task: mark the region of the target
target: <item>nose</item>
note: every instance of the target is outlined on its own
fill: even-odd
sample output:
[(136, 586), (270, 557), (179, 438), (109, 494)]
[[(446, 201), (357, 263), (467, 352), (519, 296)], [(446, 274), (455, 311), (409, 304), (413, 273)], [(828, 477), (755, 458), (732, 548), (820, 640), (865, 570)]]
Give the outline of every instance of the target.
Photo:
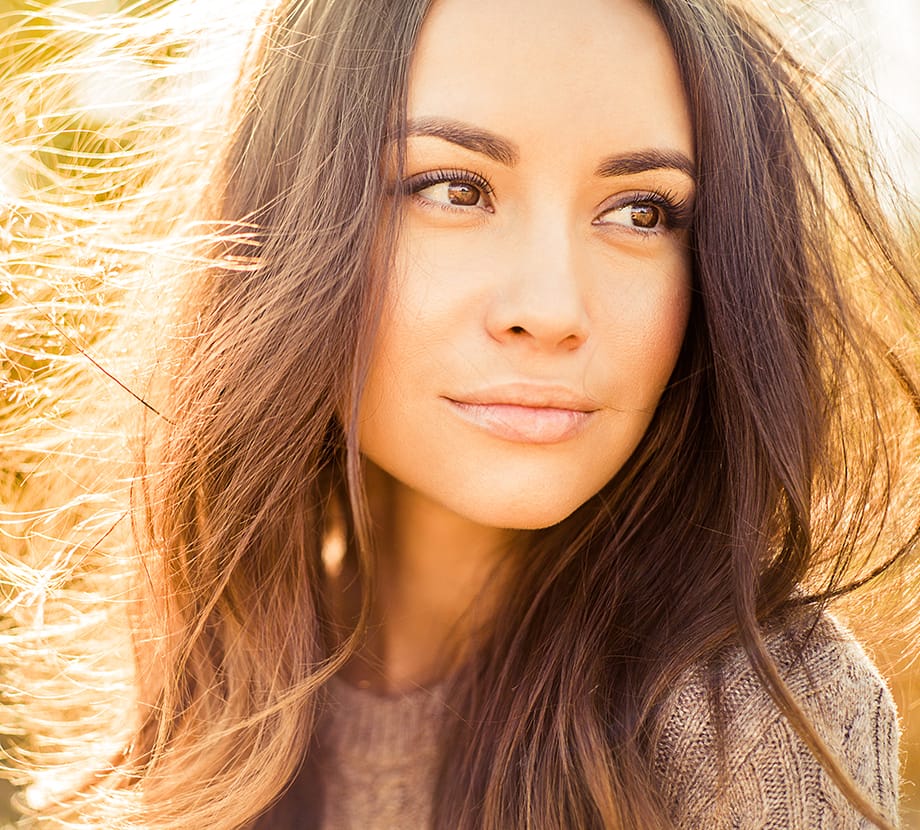
[(533, 223), (523, 234), (509, 234), (504, 263), (497, 268), (501, 273), (496, 276), (486, 316), (486, 327), (491, 338), (503, 343), (519, 342), (543, 350), (575, 350), (588, 339), (589, 321), (572, 232), (562, 220), (557, 217), (549, 222)]

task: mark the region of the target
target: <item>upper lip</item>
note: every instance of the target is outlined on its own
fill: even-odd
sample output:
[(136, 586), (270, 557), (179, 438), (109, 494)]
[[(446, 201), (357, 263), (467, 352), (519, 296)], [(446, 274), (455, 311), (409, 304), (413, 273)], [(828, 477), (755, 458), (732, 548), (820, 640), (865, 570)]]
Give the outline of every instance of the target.
[(600, 408), (596, 402), (564, 385), (524, 383), (511, 383), (492, 386), (459, 395), (444, 396), (457, 403), (476, 405), (507, 405), (537, 408), (546, 408), (561, 409), (584, 412), (593, 412)]

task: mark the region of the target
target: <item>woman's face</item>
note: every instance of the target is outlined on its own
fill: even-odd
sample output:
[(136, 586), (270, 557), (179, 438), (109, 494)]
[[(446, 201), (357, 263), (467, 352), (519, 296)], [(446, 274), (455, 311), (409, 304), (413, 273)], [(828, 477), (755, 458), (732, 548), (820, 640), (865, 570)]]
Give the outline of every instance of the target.
[(668, 38), (647, 4), (632, 0), (435, 0), (424, 25), (410, 71), (406, 176), (392, 184), (405, 209), (405, 223), (361, 409), (360, 440), (364, 454), (409, 493), (484, 526), (537, 529), (562, 520), (602, 488), (629, 458), (646, 430), (679, 354), (691, 302), (687, 226), (694, 196), (692, 121)]

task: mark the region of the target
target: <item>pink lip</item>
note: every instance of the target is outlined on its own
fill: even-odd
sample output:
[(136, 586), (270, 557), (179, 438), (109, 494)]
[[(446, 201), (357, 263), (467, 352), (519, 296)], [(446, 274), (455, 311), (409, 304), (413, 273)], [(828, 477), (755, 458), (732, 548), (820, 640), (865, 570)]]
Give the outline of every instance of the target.
[(559, 443), (575, 437), (584, 429), (598, 407), (590, 401), (563, 388), (554, 388), (514, 385), (488, 390), (458, 399), (446, 398), (454, 411), (465, 421), (501, 439), (518, 443), (541, 444)]

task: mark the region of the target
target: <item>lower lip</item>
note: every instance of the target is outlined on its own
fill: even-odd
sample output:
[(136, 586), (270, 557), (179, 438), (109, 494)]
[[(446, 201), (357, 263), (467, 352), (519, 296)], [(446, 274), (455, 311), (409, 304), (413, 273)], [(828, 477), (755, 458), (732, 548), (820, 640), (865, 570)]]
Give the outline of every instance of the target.
[(592, 412), (550, 407), (536, 407), (502, 404), (473, 404), (447, 399), (454, 410), (462, 419), (500, 439), (517, 443), (538, 444), (555, 444), (572, 439), (584, 429), (590, 419)]

